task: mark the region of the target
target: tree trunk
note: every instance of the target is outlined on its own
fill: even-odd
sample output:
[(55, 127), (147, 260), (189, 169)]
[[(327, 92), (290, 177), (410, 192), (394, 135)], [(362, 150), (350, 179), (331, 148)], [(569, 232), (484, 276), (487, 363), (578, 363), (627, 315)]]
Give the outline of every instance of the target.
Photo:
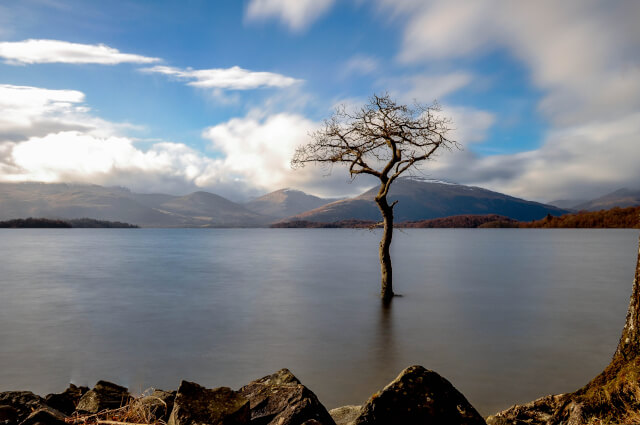
[(375, 199), (378, 205), (383, 217), (383, 233), (379, 248), (379, 255), (381, 267), (381, 296), (384, 302), (389, 302), (394, 295), (392, 281), (392, 266), (390, 252), (390, 246), (392, 241), (393, 227), (393, 208), (387, 203), (386, 196)]
[(640, 354), (640, 242), (639, 247), (638, 256), (631, 296), (625, 324), (621, 336), (614, 358), (619, 357), (628, 360)]

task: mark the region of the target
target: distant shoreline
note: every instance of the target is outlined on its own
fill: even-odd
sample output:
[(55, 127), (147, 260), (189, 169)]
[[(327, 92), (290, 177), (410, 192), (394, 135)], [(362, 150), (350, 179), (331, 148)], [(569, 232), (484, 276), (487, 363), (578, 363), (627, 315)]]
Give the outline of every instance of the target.
[(139, 226), (121, 222), (113, 221), (98, 220), (86, 218), (65, 220), (41, 218), (34, 218), (30, 217), (25, 219), (16, 219), (5, 221), (0, 221), (0, 228), (10, 228), (14, 229), (23, 228), (139, 228)]

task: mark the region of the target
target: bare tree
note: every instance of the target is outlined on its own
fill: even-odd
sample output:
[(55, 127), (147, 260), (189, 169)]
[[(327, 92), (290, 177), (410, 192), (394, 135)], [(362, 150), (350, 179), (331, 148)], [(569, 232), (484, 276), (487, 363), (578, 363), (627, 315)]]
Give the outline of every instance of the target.
[(343, 163), (347, 165), (352, 179), (361, 173), (377, 177), (380, 181), (380, 187), (375, 199), (383, 217), (383, 233), (379, 250), (382, 286), (381, 293), (383, 300), (388, 301), (393, 297), (392, 270), (390, 251), (393, 229), (393, 209), (397, 202), (388, 203), (387, 198), (392, 183), (401, 175), (413, 169), (421, 162), (428, 160), (438, 149), (455, 147), (457, 143), (446, 136), (451, 130), (451, 120), (440, 115), (440, 106), (436, 103), (429, 106), (417, 104), (412, 107), (398, 104), (388, 94), (381, 96), (374, 95), (367, 104), (354, 112), (350, 112), (344, 107), (338, 108), (330, 118), (325, 121), (323, 128), (311, 134), (312, 142), (297, 149), (291, 162), (294, 168), (301, 167), (308, 163), (321, 163), (330, 164)]

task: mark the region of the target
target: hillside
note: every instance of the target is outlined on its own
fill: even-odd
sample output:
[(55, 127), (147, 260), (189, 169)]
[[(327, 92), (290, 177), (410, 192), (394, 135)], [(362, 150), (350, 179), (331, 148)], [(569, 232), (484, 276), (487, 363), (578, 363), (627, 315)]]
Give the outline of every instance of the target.
[[(390, 202), (395, 200), (399, 201), (394, 210), (394, 215), (397, 222), (422, 220), (459, 215), (477, 215), (496, 214), (522, 221), (528, 221), (545, 217), (547, 214), (560, 215), (569, 211), (549, 205), (524, 200), (481, 188), (447, 183), (404, 178), (398, 180), (393, 184), (388, 198)], [(378, 188), (373, 188), (356, 197), (338, 201), (320, 207), (288, 218), (284, 221), (334, 222), (349, 219), (379, 221), (380, 213), (374, 200)]]
[(587, 202), (581, 203), (571, 208), (578, 211), (584, 210), (587, 211), (596, 211), (610, 209), (614, 207), (618, 207), (622, 208), (640, 205), (640, 190), (632, 190), (625, 188), (623, 188)]
[(274, 217), (278, 219), (295, 215), (317, 208), (332, 202), (336, 201), (336, 199), (326, 199), (307, 194), (301, 191), (289, 189), (282, 189), (267, 194), (245, 203), (244, 206), (251, 211), (259, 214)]
[(177, 196), (161, 194), (137, 194), (123, 188), (92, 185), (29, 183), (0, 183), (0, 220), (9, 220), (22, 217), (46, 217), (65, 220), (86, 217), (95, 219), (130, 223), (144, 227), (251, 227), (267, 225), (275, 219), (249, 211), (241, 205), (216, 195), (205, 192), (197, 192), (184, 196)]

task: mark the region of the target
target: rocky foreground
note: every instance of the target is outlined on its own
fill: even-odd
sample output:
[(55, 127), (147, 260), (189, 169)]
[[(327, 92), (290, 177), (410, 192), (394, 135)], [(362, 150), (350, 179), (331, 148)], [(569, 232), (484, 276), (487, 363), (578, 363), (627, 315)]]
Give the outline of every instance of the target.
[(224, 387), (209, 389), (192, 382), (182, 381), (177, 391), (157, 391), (134, 398), (125, 387), (100, 380), (93, 388), (71, 386), (62, 393), (50, 394), (43, 398), (28, 391), (15, 391), (0, 393), (0, 425), (61, 425), (88, 424), (119, 425), (149, 423), (175, 425), (245, 425), (414, 425), (421, 424), (480, 425), (486, 422), (461, 393), (437, 373), (419, 366), (413, 366), (402, 371), (398, 377), (378, 393), (374, 394), (363, 406), (347, 406), (329, 411), (322, 405), (313, 392), (304, 386), (287, 368), (247, 384), (237, 391)]

